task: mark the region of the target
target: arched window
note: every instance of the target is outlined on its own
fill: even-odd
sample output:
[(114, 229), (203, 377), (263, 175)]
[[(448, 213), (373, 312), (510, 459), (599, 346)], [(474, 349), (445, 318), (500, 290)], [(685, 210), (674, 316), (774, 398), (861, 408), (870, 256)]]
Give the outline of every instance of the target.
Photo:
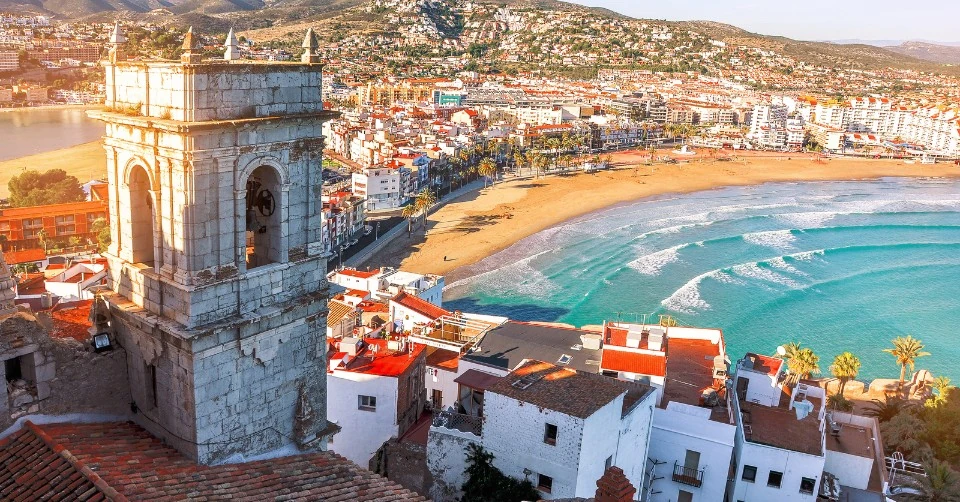
[(246, 183), (246, 266), (248, 270), (272, 263), (282, 262), (282, 236), (280, 202), (280, 178), (274, 168), (267, 166), (260, 166), (252, 172)]
[(152, 265), (154, 261), (154, 225), (155, 221), (153, 203), (150, 192), (150, 182), (146, 170), (141, 166), (134, 166), (129, 174), (128, 189), (129, 193), (130, 229), (131, 242), (129, 244), (132, 262)]

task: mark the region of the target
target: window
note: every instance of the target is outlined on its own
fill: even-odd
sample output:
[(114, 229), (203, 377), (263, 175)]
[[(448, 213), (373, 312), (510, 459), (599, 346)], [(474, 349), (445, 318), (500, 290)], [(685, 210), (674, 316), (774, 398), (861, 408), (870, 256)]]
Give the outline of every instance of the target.
[(782, 480), (783, 473), (776, 471), (770, 471), (768, 476), (768, 480), (767, 485), (770, 487), (780, 488)]
[(677, 502), (693, 502), (693, 493), (683, 490), (679, 490)]
[(157, 407), (157, 374), (155, 365), (145, 363), (144, 366), (143, 376), (144, 380), (143, 385), (144, 402), (149, 408), (144, 409), (152, 409)]
[(15, 357), (4, 361), (5, 378), (7, 382), (11, 382), (15, 380), (22, 379), (22, 370), (19, 357)]
[(557, 437), (557, 426), (553, 424), (545, 424), (544, 443), (551, 445), (555, 445)]
[(365, 411), (376, 411), (376, 396), (369, 396), (359, 395), (358, 398), (358, 409)]
[(743, 469), (742, 480), (753, 483), (755, 482), (757, 471), (757, 467), (748, 465), (745, 465)]
[(542, 474), (538, 474), (538, 478), (537, 489), (542, 492), (547, 493), (551, 493), (552, 489), (552, 477)]
[(815, 479), (803, 477), (800, 484), (800, 492), (806, 494), (813, 494), (816, 485), (816, 481)]

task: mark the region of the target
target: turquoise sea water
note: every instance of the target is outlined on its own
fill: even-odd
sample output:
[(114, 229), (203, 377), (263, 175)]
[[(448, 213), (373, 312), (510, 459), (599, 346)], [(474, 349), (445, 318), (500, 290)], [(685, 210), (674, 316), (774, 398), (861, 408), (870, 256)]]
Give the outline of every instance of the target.
[(733, 359), (748, 351), (772, 354), (780, 343), (797, 341), (816, 350), (824, 373), (835, 355), (849, 349), (863, 360), (860, 380), (899, 375), (892, 356), (882, 352), (892, 338), (909, 333), (922, 339), (931, 355), (917, 365), (960, 380), (960, 181), (900, 178), (858, 182), (774, 183), (750, 187), (736, 187), (645, 200), (604, 210), (538, 233), (472, 267), (473, 276), (450, 284), (445, 294), (445, 307), (469, 312), (492, 313), (517, 319), (565, 322), (578, 326), (616, 319), (632, 320), (643, 313), (672, 314), (684, 325), (722, 328)]

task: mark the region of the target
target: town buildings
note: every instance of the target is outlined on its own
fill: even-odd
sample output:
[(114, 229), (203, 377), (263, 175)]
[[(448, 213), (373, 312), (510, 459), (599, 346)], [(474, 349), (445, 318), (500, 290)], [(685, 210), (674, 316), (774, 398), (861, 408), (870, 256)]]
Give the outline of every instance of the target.
[(329, 446), (333, 451), (362, 466), (367, 466), (373, 456), (387, 440), (401, 436), (408, 431), (420, 417), (425, 406), (426, 390), (424, 383), (426, 359), (424, 346), (411, 343), (404, 338), (389, 340), (382, 338), (356, 338), (348, 336), (333, 341), (334, 345), (330, 350), (327, 381), (328, 397), (327, 418), (341, 428), (337, 439)]
[(107, 222), (108, 206), (106, 200), (93, 200), (91, 201), (29, 207), (0, 209), (0, 236), (4, 237), (0, 242), (3, 251), (41, 248), (41, 241), (68, 241), (72, 238), (78, 239), (84, 244), (91, 242), (96, 243), (97, 239), (94, 224), (98, 219)]

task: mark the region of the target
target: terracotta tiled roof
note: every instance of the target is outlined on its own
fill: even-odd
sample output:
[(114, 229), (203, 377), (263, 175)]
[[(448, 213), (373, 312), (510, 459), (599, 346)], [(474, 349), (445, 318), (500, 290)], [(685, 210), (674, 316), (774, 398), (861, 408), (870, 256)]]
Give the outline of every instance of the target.
[(52, 336), (58, 338), (72, 338), (81, 342), (89, 340), (91, 336), (88, 330), (91, 326), (89, 318), (93, 300), (81, 300), (65, 304), (60, 303), (52, 309), (53, 329), (50, 331)]
[(645, 384), (623, 381), (593, 373), (575, 370), (536, 360), (529, 360), (488, 388), (487, 392), (500, 395), (579, 418), (587, 418), (625, 393), (622, 413), (626, 414), (634, 405), (652, 392), (652, 388)]
[(28, 420), (20, 430), (0, 441), (0, 500), (79, 500), (83, 501), (116, 500), (126, 500), (89, 468), (80, 462), (68, 451), (51, 439), (49, 435)]
[[(77, 488), (85, 482), (107, 494), (114, 493), (115, 497), (89, 498), (95, 500), (148, 499), (152, 501), (195, 500), (229, 500), (252, 501), (276, 500), (369, 501), (421, 501), (425, 499), (376, 474), (365, 470), (331, 452), (311, 453), (237, 464), (214, 466), (197, 465), (135, 424), (118, 422), (91, 424), (55, 424), (36, 426), (27, 422), (26, 429), (15, 434), (18, 439), (26, 434), (50, 437), (45, 446), (55, 455), (44, 458), (43, 448), (34, 442), (29, 446), (36, 456), (23, 469), (10, 461), (21, 442), (8, 439), (0, 443), (0, 487), (19, 486), (32, 479), (30, 468), (42, 473), (56, 466), (70, 476)], [(64, 484), (52, 475), (44, 474), (51, 481), (30, 486), (31, 500), (42, 489), (53, 489), (55, 483)], [(79, 500), (70, 491), (66, 497), (51, 491), (50, 500)], [(75, 474), (56, 457), (73, 460), (68, 466), (80, 474)], [(8, 499), (7, 492), (0, 492), (0, 498)]]
[(658, 355), (641, 353), (618, 350), (604, 349), (602, 352), (601, 369), (606, 370), (629, 372), (642, 375), (661, 376), (666, 376), (666, 357), (663, 355)]
[(3, 254), (5, 260), (8, 265), (12, 265), (24, 263), (32, 263), (45, 260), (46, 256), (44, 249), (26, 249), (28, 250), (16, 251), (8, 251)]
[(391, 300), (430, 319), (437, 319), (443, 316), (452, 314), (450, 312), (418, 297), (401, 292)]
[(754, 360), (752, 369), (757, 372), (765, 373), (771, 376), (777, 375), (784, 360), (778, 358), (751, 353), (746, 354), (746, 358)]
[(345, 268), (337, 272), (342, 275), (364, 279), (372, 277), (380, 273), (380, 268), (376, 269), (367, 271), (361, 271), (361, 270)]

